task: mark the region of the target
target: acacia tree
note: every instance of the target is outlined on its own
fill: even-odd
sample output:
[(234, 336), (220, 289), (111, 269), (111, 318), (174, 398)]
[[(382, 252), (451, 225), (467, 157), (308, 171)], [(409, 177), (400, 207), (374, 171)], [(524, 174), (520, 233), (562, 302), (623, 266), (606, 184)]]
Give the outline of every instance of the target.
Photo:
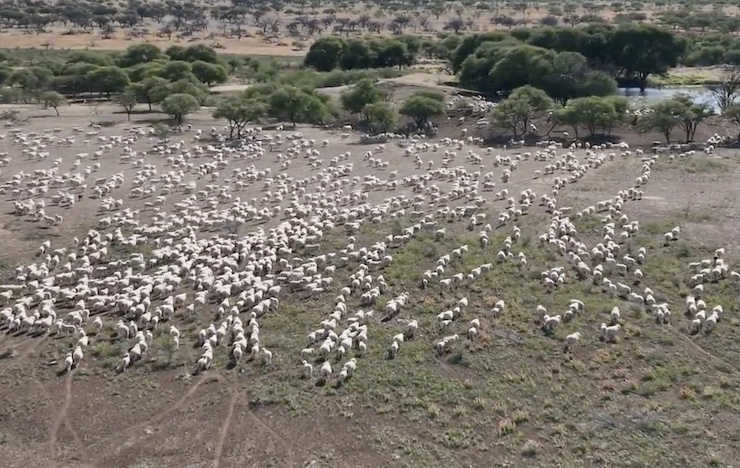
[(372, 133), (385, 133), (389, 131), (398, 124), (398, 113), (389, 103), (381, 102), (367, 104), (363, 109), (362, 114), (364, 119)]
[(645, 130), (653, 130), (662, 134), (665, 138), (667, 144), (670, 144), (672, 131), (678, 126), (680, 116), (683, 111), (681, 104), (671, 99), (653, 105), (653, 111), (640, 117), (638, 121), (638, 126)]
[(385, 93), (376, 86), (372, 80), (368, 79), (361, 80), (351, 88), (341, 94), (340, 99), (343, 107), (348, 111), (354, 114), (362, 113), (366, 105), (384, 101)]
[(586, 97), (571, 100), (563, 107), (555, 111), (553, 115), (557, 123), (571, 126), (574, 130), (575, 138), (579, 137), (578, 131), (581, 126), (586, 128), (589, 132), (589, 136), (594, 136), (599, 129), (603, 130), (610, 129), (616, 124), (619, 123), (626, 113), (627, 107), (622, 101), (618, 101), (609, 97)]
[(60, 106), (67, 102), (66, 98), (58, 92), (53, 91), (49, 91), (41, 94), (40, 100), (43, 104), (45, 108), (53, 108), (58, 116), (60, 115), (58, 108)]
[(734, 104), (736, 99), (740, 93), (740, 67), (736, 66), (730, 67), (721, 83), (710, 88), (710, 91), (719, 111), (723, 113), (726, 109)]
[(689, 95), (680, 94), (672, 98), (683, 106), (683, 110), (680, 115), (678, 125), (683, 130), (685, 137), (685, 142), (689, 143), (694, 141), (695, 135), (699, 125), (712, 115), (713, 113), (709, 106), (705, 103), (694, 103)]
[(184, 117), (196, 110), (201, 106), (196, 98), (189, 94), (178, 93), (169, 96), (162, 101), (161, 105), (163, 112), (171, 116), (177, 125), (182, 124)]
[(412, 118), (417, 128), (421, 129), (427, 126), (430, 118), (444, 114), (445, 108), (442, 95), (436, 94), (417, 92), (406, 100), (400, 109), (398, 113)]
[(130, 121), (131, 114), (133, 110), (138, 102), (136, 93), (131, 90), (126, 90), (118, 96), (118, 102), (123, 108), (127, 115), (127, 120)]
[(213, 117), (217, 119), (227, 119), (230, 131), (229, 138), (241, 138), (241, 134), (245, 127), (251, 122), (257, 121), (267, 113), (267, 105), (263, 102), (253, 99), (241, 98), (237, 100), (228, 100), (222, 101), (213, 113)]
[(536, 118), (542, 113), (552, 108), (553, 102), (544, 91), (530, 86), (524, 86), (517, 89), (506, 99), (497, 105), (490, 113), (490, 120), (498, 126), (502, 127), (507, 130), (511, 130), (513, 134), (513, 138), (517, 138), (528, 131), (531, 121)]
[(666, 143), (670, 143), (671, 132), (676, 128), (682, 129), (687, 144), (694, 140), (696, 132), (700, 124), (712, 115), (712, 111), (707, 104), (698, 104), (693, 102), (689, 95), (678, 94), (672, 98), (654, 105), (652, 112), (644, 116), (638, 123), (642, 124), (643, 128), (652, 129), (660, 132), (666, 139)]

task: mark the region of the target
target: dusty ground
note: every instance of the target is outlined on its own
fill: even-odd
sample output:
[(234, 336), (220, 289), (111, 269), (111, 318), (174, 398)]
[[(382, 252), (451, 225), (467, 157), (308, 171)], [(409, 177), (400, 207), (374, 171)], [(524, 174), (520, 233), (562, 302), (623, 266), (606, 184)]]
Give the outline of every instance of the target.
[[(669, 162), (666, 155), (655, 166), (641, 201), (627, 201), (624, 211), (642, 227), (629, 249), (648, 248), (644, 285), (655, 289), (658, 300), (668, 302), (674, 315), (671, 325), (657, 326), (651, 314), (602, 293), (600, 288), (572, 277), (554, 294), (544, 292), (538, 273), (565, 261), (538, 245), (537, 237), (548, 229), (549, 218), (538, 205), (519, 222), (524, 238), (513, 250), (525, 252), (530, 264), (523, 270), (512, 264), (497, 265), (486, 279), (441, 297), (436, 284), (424, 291), (419, 288), (420, 275), (440, 256), (465, 242), (471, 250), (451, 270), (464, 272), (495, 257), (512, 225), (493, 231), (489, 248), (478, 247), (478, 229), (465, 231), (466, 222), (444, 223), (450, 235), (439, 241), (424, 235), (393, 251), (394, 261), (383, 273), (392, 289), (380, 303), (407, 289), (413, 301), (401, 318), (419, 318), (419, 337), (404, 344), (396, 360), (385, 360), (390, 337), (403, 330), (402, 322), (371, 323), (368, 355), (360, 358), (355, 376), (342, 387), (318, 387), (300, 377), (300, 351), (307, 335), (328, 313), (349, 272), (339, 272), (333, 287), (316, 299), (281, 294), (281, 310), (262, 319), (266, 345), (276, 354), (272, 366), (244, 362), (230, 370), (225, 354), (218, 354), (212, 369), (200, 375), (190, 376), (197, 355), (191, 335), (208, 323), (207, 316), (173, 320), (183, 332), (183, 347), (172, 355), (159, 346), (166, 337), (166, 325), (158, 329), (150, 356), (121, 375), (112, 370), (124, 346), (110, 337), (116, 317), (105, 315), (106, 329), (94, 338), (79, 369), (58, 376), (59, 364), (74, 338), (14, 336), (0, 330), (0, 455), (7, 467), (227, 467), (530, 466), (732, 466), (740, 455), (739, 426), (734, 414), (740, 407), (740, 349), (736, 342), (739, 286), (728, 281), (707, 285), (707, 304), (723, 303), (726, 315), (712, 334), (689, 335), (683, 309), (689, 261), (710, 257), (714, 248), (726, 246), (729, 265), (736, 265), (738, 246), (738, 155), (730, 150), (708, 156), (700, 154)], [(33, 254), (44, 239), (51, 239), (53, 248), (71, 246), (71, 239), (97, 226), (99, 200), (90, 199), (90, 190), (71, 210), (47, 206), (47, 214), (62, 213), (63, 225), (49, 229), (14, 216), (8, 193), (0, 217), (0, 261), (6, 270), (35, 261)], [(615, 157), (559, 192), (560, 204), (578, 211), (632, 186), (641, 169), (640, 157), (614, 149)], [(321, 153), (324, 161), (349, 150), (355, 176), (373, 175), (384, 179), (395, 169), (400, 178), (421, 173), (394, 143), (377, 155), (391, 164), (387, 170), (370, 169), (361, 157), (368, 148), (316, 129), (300, 128), (306, 137), (331, 142)], [(483, 156), (483, 168), (464, 159), (464, 149), (452, 164), (470, 171), (494, 172), (496, 185), (515, 197), (526, 188), (549, 194), (554, 177), (568, 177), (568, 172), (532, 179), (548, 162), (522, 161), (506, 185), (498, 180), (502, 169), (480, 148), (470, 148)], [(468, 319), (480, 317), (484, 327), (478, 342), (460, 344), (450, 356), (435, 357), (431, 344), (441, 336), (434, 316), (464, 295), (472, 300), (468, 316), (447, 333), (466, 334)], [(84, 132), (69, 149), (49, 145), (50, 158), (37, 162), (26, 160), (8, 135), (0, 144), (14, 160), (1, 169), (0, 185), (14, 174), (50, 167), (54, 158), (62, 158), (61, 171), (70, 171), (75, 154), (97, 150), (96, 136), (83, 145)], [(33, 118), (22, 126), (24, 132), (61, 128), (60, 139), (78, 125), (89, 131), (89, 110), (80, 106), (64, 108), (62, 120), (30, 107), (22, 110)], [(142, 223), (151, 218), (142, 200), (128, 198), (136, 167), (119, 162), (120, 147), (107, 151), (92, 179), (123, 172), (126, 183), (111, 196), (124, 199), (124, 207), (141, 210)], [(553, 313), (562, 313), (571, 298), (584, 300), (587, 312), (548, 337), (538, 328), (533, 308), (542, 303)], [(358, 235), (357, 246), (366, 246), (415, 222), (404, 215), (372, 226), (368, 221)], [(614, 304), (623, 309), (624, 333), (617, 344), (599, 342), (597, 328)], [(601, 242), (601, 214), (576, 220), (580, 239)], [(253, 161), (230, 161), (230, 168), (252, 165), (279, 173), (275, 152)], [(484, 191), (484, 211), (492, 224), (506, 205)], [(100, 133), (121, 136), (131, 126), (121, 114), (94, 118), (119, 122)], [(323, 240), (327, 253), (346, 245), (346, 234), (339, 227)], [(573, 354), (562, 354), (562, 338), (577, 330), (584, 335)], [(315, 173), (300, 158), (285, 172), (298, 179)], [(370, 190), (371, 204), (411, 191), (402, 187), (394, 191)], [(683, 227), (680, 241), (664, 247), (662, 234), (676, 225)], [(245, 200), (264, 196), (260, 183), (232, 194)], [(499, 297), (509, 304), (503, 317), (493, 317), (489, 310)], [(440, 168), (445, 149), (420, 155)], [(195, 129), (217, 125), (203, 114), (191, 120)], [(144, 161), (168, 172), (164, 159), (147, 155)], [(139, 152), (156, 143), (145, 137), (134, 145)], [(168, 210), (184, 196), (173, 192), (163, 210)], [(506, 151), (495, 149), (494, 154), (514, 156), (533, 149)], [(192, 132), (172, 137), (192, 146)], [(444, 192), (452, 188), (451, 182), (436, 182)], [(209, 182), (186, 173), (200, 187)], [(576, 156), (585, 163), (586, 153), (579, 149)]]

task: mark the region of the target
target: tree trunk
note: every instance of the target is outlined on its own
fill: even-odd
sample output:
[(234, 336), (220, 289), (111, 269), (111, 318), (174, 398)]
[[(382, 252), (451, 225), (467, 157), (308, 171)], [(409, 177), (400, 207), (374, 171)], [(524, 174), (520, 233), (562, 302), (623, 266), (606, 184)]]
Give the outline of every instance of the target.
[(648, 74), (640, 74), (639, 83), (639, 88), (641, 93), (644, 93), (647, 87), (647, 82)]

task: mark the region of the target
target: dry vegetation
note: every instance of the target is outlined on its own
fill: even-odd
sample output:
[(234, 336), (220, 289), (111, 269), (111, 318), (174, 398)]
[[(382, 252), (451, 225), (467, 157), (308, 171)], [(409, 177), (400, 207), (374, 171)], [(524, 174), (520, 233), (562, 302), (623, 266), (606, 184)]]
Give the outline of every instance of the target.
[[(244, 360), (233, 367), (224, 346), (217, 347), (212, 368), (195, 376), (192, 369), (201, 352), (193, 347), (198, 330), (212, 323), (215, 305), (188, 319), (183, 310), (154, 330), (154, 340), (147, 357), (119, 375), (115, 370), (128, 343), (115, 337), (116, 313), (103, 311), (104, 331), (92, 337), (81, 365), (66, 375), (58, 370), (77, 337), (0, 333), (0, 453), (7, 467), (59, 466), (94, 467), (259, 466), (293, 467), (458, 466), (731, 466), (740, 454), (734, 412), (739, 409), (738, 283), (729, 279), (704, 285), (708, 307), (722, 304), (726, 315), (711, 333), (689, 334), (683, 303), (690, 292), (688, 263), (711, 257), (715, 248), (726, 247), (725, 261), (733, 268), (737, 258), (737, 156), (733, 150), (668, 159), (665, 152), (655, 164), (641, 200), (625, 202), (623, 212), (640, 223), (640, 231), (622, 246), (628, 253), (647, 248), (643, 283), (622, 277), (636, 291), (652, 287), (658, 302), (667, 302), (673, 314), (670, 324), (657, 326), (653, 311), (610, 296), (589, 278), (580, 282), (563, 257), (538, 243), (552, 217), (536, 204), (518, 223), (523, 235), (512, 252), (524, 252), (529, 263), (523, 269), (514, 261), (498, 264), (482, 279), (441, 294), (435, 279), (427, 291), (420, 288), (421, 274), (453, 249), (467, 243), (470, 251), (451, 264), (445, 277), (493, 261), (515, 223), (492, 230), (488, 247), (480, 248), (479, 230), (466, 231), (467, 219), (455, 222), (437, 219), (448, 235), (440, 240), (425, 230), (403, 246), (389, 249), (394, 261), (381, 271), (391, 289), (376, 304), (377, 317), (369, 322), (368, 354), (359, 358), (355, 375), (341, 386), (301, 379), (300, 350), (307, 345), (306, 335), (330, 314), (335, 298), (356, 267), (338, 268), (331, 288), (317, 297), (281, 292), (279, 310), (260, 318), (263, 346), (275, 353), (272, 365)], [(1, 197), (6, 203), (0, 216), (4, 282), (12, 282), (14, 267), (44, 260), (33, 256), (43, 240), (50, 239), (53, 249), (72, 246), (72, 238), (97, 227), (99, 200), (89, 188), (71, 210), (50, 206), (47, 192), (47, 214), (62, 214), (65, 222), (51, 229), (13, 214), (10, 190)], [(607, 162), (559, 192), (558, 206), (572, 206), (574, 213), (631, 187), (641, 171), (641, 156), (606, 148)], [(425, 164), (419, 171), (393, 142), (378, 156), (391, 164), (387, 171), (369, 167), (361, 155), (373, 147), (308, 127), (300, 129), (307, 139), (330, 140), (320, 153), (326, 167), (330, 159), (349, 150), (353, 176), (387, 178), (391, 170), (402, 178), (425, 173), (429, 160), (441, 167), (444, 149), (419, 153)], [(514, 197), (529, 187), (539, 196), (551, 192), (554, 177), (569, 177), (567, 170), (533, 180), (533, 174), (551, 162), (521, 161), (507, 184), (499, 181), (502, 170), (482, 148), (468, 148), (483, 156), (482, 167), (465, 160), (466, 147), (449, 166), (494, 173), (498, 191), (506, 187)], [(76, 153), (95, 151), (100, 142), (83, 143), (83, 133), (70, 148), (48, 144), (49, 158), (35, 162), (23, 155), (6, 128), (0, 146), (13, 160), (1, 169), (0, 185), (20, 173), (49, 168), (60, 157), (59, 173), (71, 172)], [(139, 168), (119, 162), (123, 148), (115, 147), (102, 156), (101, 167), (89, 180), (122, 172), (126, 183), (110, 195), (136, 211), (141, 224), (150, 223), (154, 213), (143, 205), (154, 198), (130, 199), (131, 182)], [(264, 195), (261, 182), (240, 190), (228, 180), (231, 169), (249, 167), (280, 173), (276, 150), (252, 161), (229, 160), (229, 166), (215, 182), (188, 172), (182, 181), (227, 186), (235, 198), (260, 200)], [(28, 107), (23, 133), (59, 127), (58, 139), (70, 134), (73, 126), (88, 126), (87, 108), (71, 105), (60, 121)], [(392, 209), (378, 225), (367, 221), (356, 236), (356, 248), (367, 247), (418, 222)], [(564, 312), (573, 297), (585, 302), (585, 311), (547, 336), (534, 309), (541, 303), (553, 314)], [(603, 213), (573, 218), (580, 240), (590, 247), (602, 241)], [(459, 340), (444, 356), (435, 355), (433, 343), (445, 334), (465, 334), (472, 318), (482, 321), (476, 341)], [(617, 343), (600, 342), (598, 328), (614, 305), (622, 308), (622, 331)], [(390, 341), (412, 318), (419, 321), (419, 331), (391, 361), (387, 357)], [(440, 331), (435, 314), (451, 307), (462, 295), (471, 299), (468, 309), (445, 331)], [(381, 322), (383, 304), (405, 290), (410, 293), (410, 305), (390, 322)], [(313, 177), (306, 193), (316, 193), (319, 172), (301, 157), (284, 173), (293, 178)], [(557, 266), (566, 266), (566, 282), (549, 294), (542, 285), (540, 271)], [(338, 251), (348, 243), (342, 226), (326, 232), (320, 252)], [(392, 190), (368, 190), (369, 203), (376, 206), (391, 197), (413, 196), (408, 186)], [(123, 135), (131, 125), (104, 108), (99, 119), (113, 122), (100, 135)], [(480, 193), (487, 201), (481, 210), (493, 224), (507, 202), (494, 200), (492, 191)], [(111, 248), (111, 260), (126, 258), (135, 251), (151, 256), (154, 244)], [(173, 323), (182, 331), (181, 349), (173, 352), (166, 329)], [(151, 153), (142, 159), (163, 174), (171, 170), (163, 157)], [(571, 353), (563, 353), (563, 337), (577, 330), (583, 337)], [(203, 114), (192, 117), (193, 131), (218, 125)], [(133, 144), (134, 151), (147, 151), (159, 143), (149, 135)], [(682, 228), (680, 239), (665, 246), (662, 235), (678, 224)], [(245, 222), (238, 235), (276, 226), (277, 218), (262, 226)], [(161, 211), (168, 212), (186, 196), (175, 190)], [(499, 298), (507, 302), (506, 312), (495, 318), (490, 310)], [(360, 308), (356, 294), (348, 298), (349, 316)], [(525, 151), (493, 150), (494, 155), (516, 157)], [(192, 133), (173, 136), (192, 149)], [(198, 237), (226, 236), (226, 232), (199, 232)], [(447, 194), (453, 182), (434, 181)], [(587, 165), (586, 151), (576, 150), (578, 161)], [(452, 208), (468, 204), (462, 199), (448, 202)], [(442, 205), (428, 206), (423, 208), (433, 215)], [(183, 286), (190, 300), (193, 287)]]

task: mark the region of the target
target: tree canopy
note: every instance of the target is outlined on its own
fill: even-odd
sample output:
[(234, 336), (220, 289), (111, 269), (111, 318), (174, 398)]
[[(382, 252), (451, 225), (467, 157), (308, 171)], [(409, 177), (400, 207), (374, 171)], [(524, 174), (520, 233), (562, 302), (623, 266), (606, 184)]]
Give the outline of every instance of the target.
[[(412, 119), (417, 128), (424, 129), (432, 117), (443, 115), (445, 110), (443, 99), (438, 99), (427, 94), (423, 93), (416, 93), (406, 99), (398, 112)], [(441, 98), (442, 96), (437, 94)]]

